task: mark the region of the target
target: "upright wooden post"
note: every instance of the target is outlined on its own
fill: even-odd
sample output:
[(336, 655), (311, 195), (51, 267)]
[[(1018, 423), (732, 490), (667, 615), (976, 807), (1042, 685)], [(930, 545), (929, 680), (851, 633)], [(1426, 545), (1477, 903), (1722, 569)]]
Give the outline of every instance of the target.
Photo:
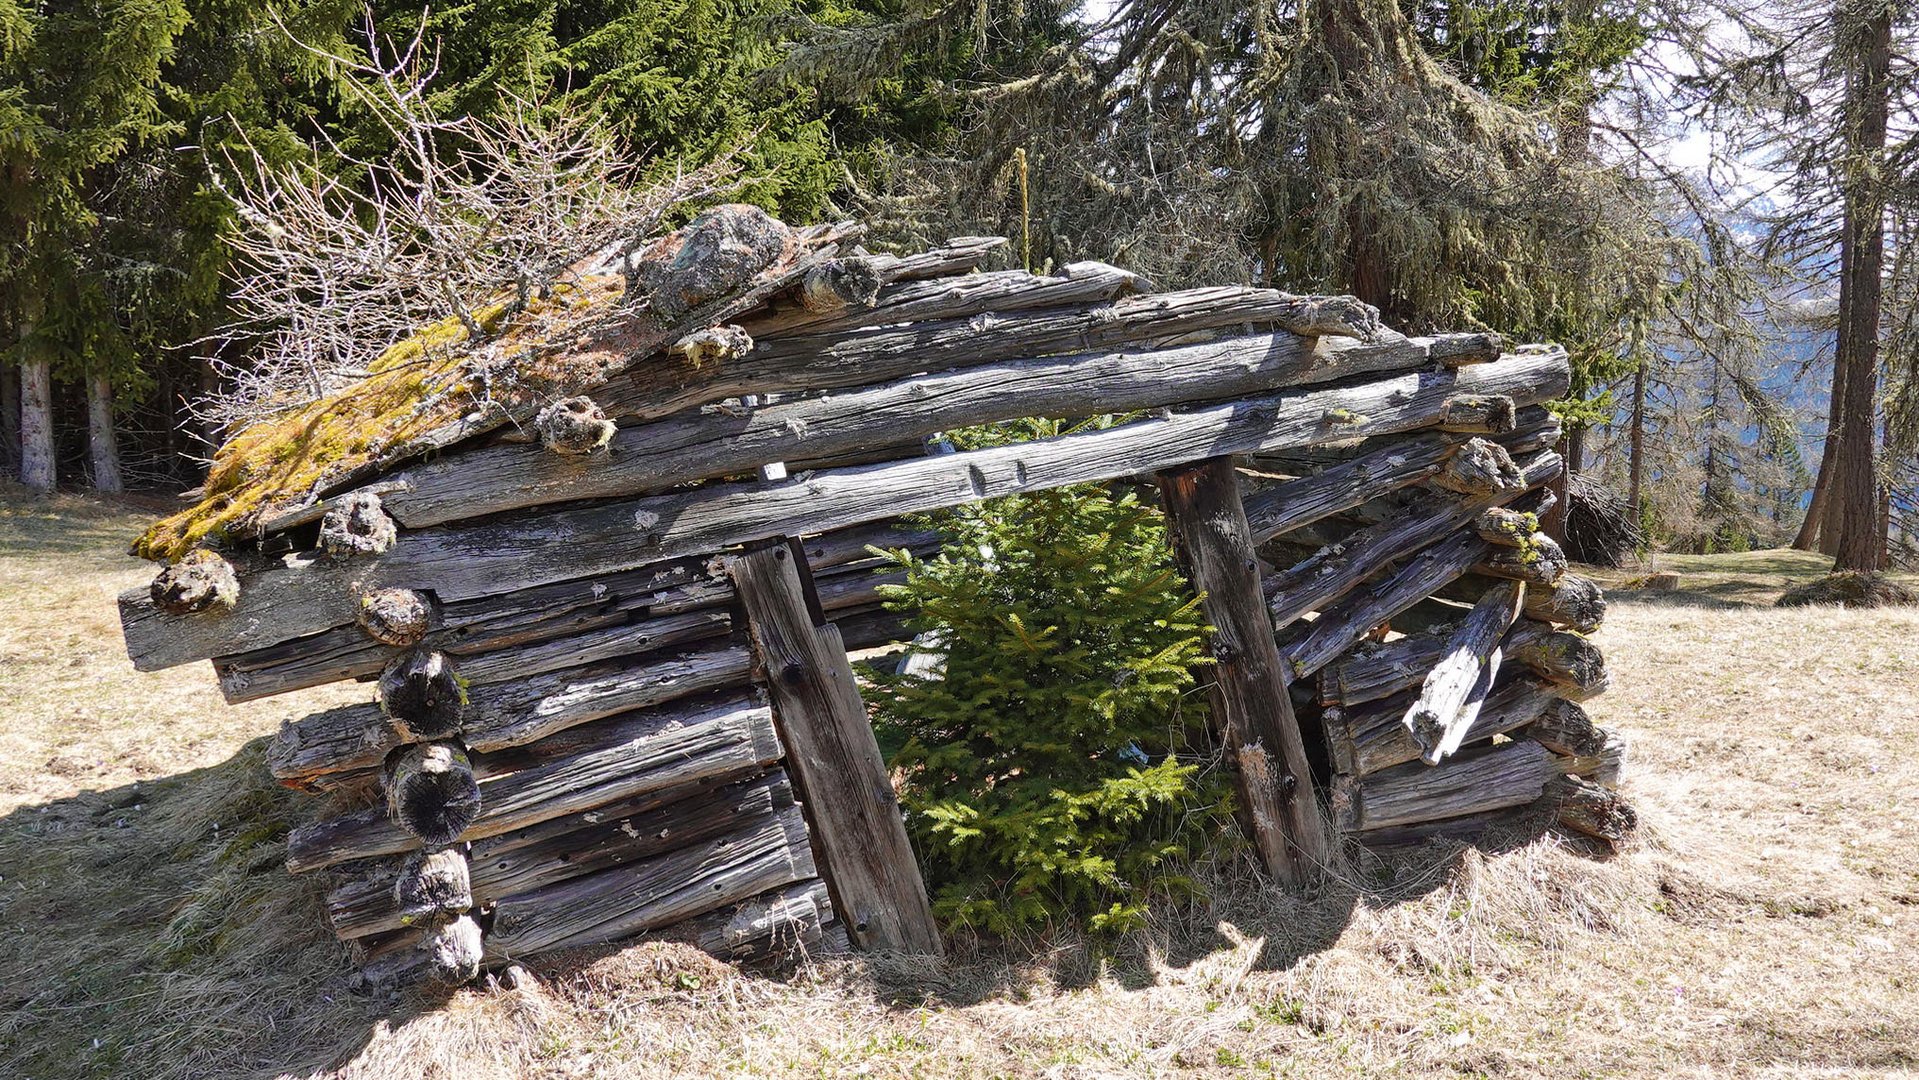
[(888, 773), (874, 736), (837, 628), (811, 614), (796, 548), (784, 544), (748, 551), (727, 562), (770, 693), (776, 726), (786, 751), (787, 769), (803, 801), (817, 855), (834, 901), (854, 942), (862, 948), (938, 954), (942, 947)]
[(1201, 591), (1203, 612), (1214, 629), (1210, 649), (1215, 661), (1211, 699), (1228, 757), (1236, 768), (1236, 783), (1247, 826), (1268, 871), (1288, 886), (1301, 886), (1332, 860), (1333, 844), (1311, 782), (1310, 770), (1288, 691), (1289, 684), (1261, 592), (1257, 559), (1230, 457), (1221, 457), (1159, 473), (1159, 482), (1177, 550), (1195, 589)]

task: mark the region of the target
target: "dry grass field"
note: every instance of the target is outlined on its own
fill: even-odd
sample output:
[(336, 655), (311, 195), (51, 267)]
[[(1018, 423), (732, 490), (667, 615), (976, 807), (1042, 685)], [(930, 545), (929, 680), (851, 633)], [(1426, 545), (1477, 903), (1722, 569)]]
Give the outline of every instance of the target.
[(1843, 1077), (1915, 1075), (1919, 1048), (1919, 612), (1770, 608), (1783, 584), (1819, 573), (1821, 561), (1790, 552), (1659, 560), (1683, 576), (1676, 592), (1618, 592), (1603, 639), (1616, 685), (1592, 710), (1633, 742), (1626, 787), (1645, 824), (1639, 841), (1609, 860), (1552, 835), (1481, 851), (1436, 846), (1387, 861), (1358, 857), (1342, 878), (1303, 900), (1263, 890), (1235, 866), (1217, 867), (1211, 904), (1163, 914), (1155, 929), (1103, 959), (1067, 943), (932, 962), (824, 960), (773, 974), (743, 974), (676, 946), (653, 944), (541, 964), (534, 986), (386, 1000), (353, 989), (345, 950), (323, 932), (314, 886), (282, 872), (283, 836), (311, 807), (265, 779), (261, 746), (281, 718), (365, 692), (351, 687), (226, 709), (206, 667), (136, 675), (121, 652), (112, 597), (151, 572), (121, 552), (143, 518), (128, 508), (0, 495), (0, 1031), (0, 1078), (217, 1078), (263, 1076), (385, 1078), (1186, 1076)]

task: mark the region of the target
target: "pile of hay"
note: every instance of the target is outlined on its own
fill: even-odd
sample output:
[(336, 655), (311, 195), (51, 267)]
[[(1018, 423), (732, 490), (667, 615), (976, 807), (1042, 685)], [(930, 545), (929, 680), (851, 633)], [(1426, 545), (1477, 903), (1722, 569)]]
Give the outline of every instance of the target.
[(1633, 508), (1616, 492), (1587, 474), (1573, 473), (1568, 476), (1566, 495), (1568, 504), (1562, 546), (1568, 557), (1575, 561), (1608, 567), (1619, 567), (1629, 557), (1645, 547), (1646, 538)]
[(1849, 608), (1869, 608), (1919, 605), (1919, 593), (1909, 587), (1880, 574), (1851, 571), (1835, 571), (1827, 576), (1789, 588), (1777, 601), (1777, 606), (1788, 607), (1819, 605), (1836, 605)]

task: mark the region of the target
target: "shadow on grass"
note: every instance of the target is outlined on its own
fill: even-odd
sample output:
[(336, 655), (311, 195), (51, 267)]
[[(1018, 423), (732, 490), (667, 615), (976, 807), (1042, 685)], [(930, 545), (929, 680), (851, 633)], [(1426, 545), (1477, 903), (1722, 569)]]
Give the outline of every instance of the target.
[[(270, 784), (263, 760), (265, 739), (256, 739), (220, 765), (20, 808), (0, 822), (0, 1076), (37, 1080), (71, 1077), (187, 1078), (316, 1073), (364, 1045), (383, 1021), (400, 1019), (389, 1000), (357, 995), (348, 988), (354, 971), (345, 946), (327, 934), (318, 883), (289, 877), (283, 866), (286, 832), (301, 813), (300, 796)], [(415, 1000), (399, 1012), (432, 1004)]]
[[(284, 868), (286, 834), (315, 809), (311, 798), (275, 786), (266, 775), (263, 737), (219, 765), (17, 809), (0, 821), (0, 1076), (37, 1080), (79, 1077), (184, 1078), (325, 1075), (363, 1051), (376, 1036), (442, 1009), (448, 994), (420, 991), (399, 994), (362, 988), (350, 950), (327, 931), (323, 875), (290, 876)], [(1216, 868), (1209, 898), (1155, 910), (1153, 930), (1104, 949), (1076, 939), (961, 948), (945, 959), (875, 956), (861, 961), (865, 981), (879, 1001), (898, 1007), (966, 1006), (990, 999), (1020, 1000), (1042, 982), (1056, 992), (1110, 979), (1132, 990), (1156, 985), (1164, 973), (1262, 938), (1256, 970), (1284, 970), (1336, 944), (1358, 908), (1407, 903), (1447, 884), (1466, 846), (1455, 842), (1381, 855), (1355, 853), (1341, 872), (1303, 897), (1257, 877), (1240, 852)], [(535, 959), (541, 976), (560, 983), (619, 949), (618, 945)], [(1530, 842), (1544, 826), (1496, 830), (1479, 849), (1498, 852)], [(757, 975), (784, 982), (792, 969), (774, 967)]]

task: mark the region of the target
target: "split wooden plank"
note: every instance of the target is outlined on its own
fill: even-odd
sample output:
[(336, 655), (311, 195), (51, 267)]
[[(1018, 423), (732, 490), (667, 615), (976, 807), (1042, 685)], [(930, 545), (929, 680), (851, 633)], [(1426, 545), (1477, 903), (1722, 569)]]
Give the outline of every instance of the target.
[(783, 303), (739, 322), (756, 340), (949, 318), (982, 312), (1004, 312), (1100, 303), (1149, 290), (1146, 282), (1138, 276), (1105, 263), (1090, 261), (1069, 264), (1053, 275), (1036, 275), (1020, 269), (935, 276), (883, 286), (874, 305), (863, 310), (831, 313), (810, 311), (796, 303)]
[[(1388, 566), (1457, 532), (1485, 509), (1509, 502), (1523, 494), (1522, 487), (1464, 499), (1447, 492), (1431, 492), (1415, 499), (1398, 514), (1349, 535), (1282, 572), (1268, 576), (1261, 584), (1275, 626), (1287, 626), (1308, 611), (1321, 610)], [(1546, 483), (1564, 467), (1561, 458), (1553, 451), (1542, 451), (1526, 461), (1519, 480), (1529, 488)]]
[[(735, 831), (742, 822), (791, 806), (792, 794), (783, 773), (776, 772), (750, 781), (724, 786), (705, 784), (683, 785), (601, 806), (503, 835), (474, 842), (468, 862), (469, 902), (487, 908), (506, 896), (526, 893), (559, 881), (660, 854)], [(381, 860), (327, 893), (328, 918), (338, 938), (356, 938), (401, 928), (407, 915), (394, 895), (399, 859)], [(571, 830), (552, 831), (555, 824), (574, 824)], [(529, 839), (524, 834), (537, 830), (541, 835)]]
[(501, 962), (539, 952), (616, 940), (746, 901), (756, 895), (815, 875), (804, 821), (797, 807), (761, 818), (737, 832), (664, 855), (558, 883), (527, 894), (502, 900), (495, 909), (493, 928), (485, 943), (488, 961)]
[[(792, 371), (804, 362), (827, 365), (837, 379), (914, 376), (833, 395), (812, 396), (718, 413), (696, 412), (620, 428), (605, 452), (578, 458), (548, 453), (538, 446), (502, 444), (423, 464), (385, 482), (402, 485), (386, 496), (385, 508), (410, 529), (550, 503), (658, 492), (693, 481), (750, 473), (764, 464), (853, 453), (872, 446), (903, 445), (942, 430), (1027, 415), (1070, 416), (1129, 411), (1220, 399), (1362, 374), (1415, 369), (1425, 362), (1423, 351), (1398, 343), (1316, 351), (1313, 341), (1283, 332), (1241, 336), (1164, 349), (1006, 359), (1000, 353), (1029, 357), (1043, 341), (997, 350), (969, 325), (914, 336), (905, 330), (883, 331), (900, 338), (883, 364), (866, 354), (804, 350), (779, 359), (780, 370)], [(1084, 323), (1054, 342), (1077, 347), (1119, 337), (1128, 324), (1075, 313)], [(1244, 313), (1229, 304), (1206, 313), (1239, 326)], [(1176, 329), (1203, 320), (1187, 315), (1164, 319)], [(950, 357), (931, 347), (930, 341), (960, 346)], [(1146, 299), (1167, 309), (1180, 294)]]
[(1333, 808), (1341, 829), (1349, 833), (1456, 817), (1528, 804), (1539, 799), (1547, 784), (1561, 773), (1557, 758), (1537, 742), (1521, 741), (1460, 754), (1438, 769), (1414, 761), (1363, 777), (1340, 776), (1334, 781)]
[[(755, 695), (735, 693), (639, 712), (605, 726), (597, 748), (481, 783), (481, 813), (456, 839), (469, 842), (617, 800), (775, 762), (782, 756), (767, 707)], [(388, 820), (382, 808), (372, 807), (298, 827), (288, 838), (288, 869), (297, 873), (351, 860), (416, 850), (419, 839)]]
[(815, 626), (793, 547), (783, 543), (734, 556), (726, 563), (747, 616), (749, 631), (772, 698), (775, 720), (789, 755), (787, 767), (806, 805), (824, 872), (839, 911), (861, 948), (937, 954), (943, 950), (887, 768), (874, 736), (837, 628), (829, 624)]
[(1487, 543), (1469, 532), (1429, 548), (1367, 590), (1322, 612), (1318, 619), (1295, 634), (1282, 649), (1296, 679), (1306, 678), (1342, 654), (1390, 618), (1434, 592), (1439, 586), (1460, 576), (1484, 555)]
[(1268, 873), (1295, 889), (1313, 880), (1332, 862), (1335, 849), (1312, 784), (1310, 767), (1288, 692), (1288, 681), (1259, 592), (1258, 560), (1239, 494), (1232, 458), (1224, 457), (1159, 474), (1159, 487), (1176, 548), (1213, 630), (1207, 646), (1215, 662), (1209, 673), (1214, 718), (1221, 731), (1224, 752), (1235, 771), (1235, 781), (1246, 823)]
[[(1422, 759), (1425, 750), (1405, 727), (1402, 719), (1416, 692), (1409, 690), (1374, 703), (1329, 708), (1324, 715), (1335, 770), (1349, 775), (1361, 776)], [(1549, 711), (1561, 692), (1552, 683), (1509, 671), (1505, 678), (1495, 680), (1459, 744), (1467, 746), (1532, 725)]]
[(1404, 713), (1402, 724), (1421, 748), (1421, 760), (1432, 766), (1459, 749), (1480, 711), (1467, 706), (1476, 686), (1483, 692), (1490, 686), (1500, 664), (1499, 642), (1519, 615), (1525, 587), (1521, 582), (1505, 582), (1486, 592), (1450, 638), (1443, 656), (1427, 675), (1421, 690)]

